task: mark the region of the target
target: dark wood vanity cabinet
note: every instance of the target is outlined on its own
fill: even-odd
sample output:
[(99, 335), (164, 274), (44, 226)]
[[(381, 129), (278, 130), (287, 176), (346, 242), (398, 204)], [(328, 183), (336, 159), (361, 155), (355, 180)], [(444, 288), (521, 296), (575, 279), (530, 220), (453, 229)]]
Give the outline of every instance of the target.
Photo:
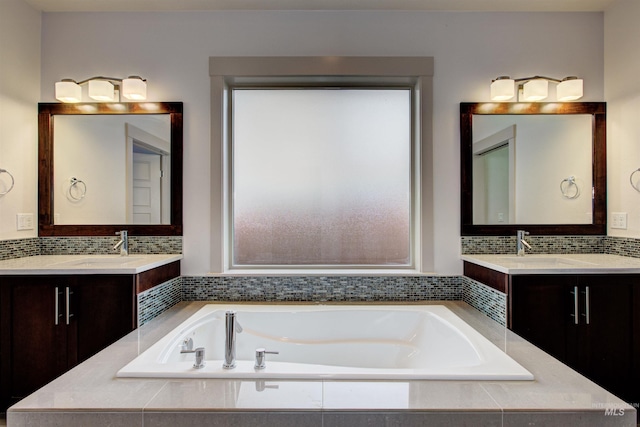
[(638, 276), (613, 274), (614, 275), (511, 275), (508, 295), (510, 311), (511, 329), (518, 334), (618, 396), (630, 402), (638, 402), (637, 383), (632, 380), (634, 373), (634, 359), (640, 355), (634, 353), (634, 325), (634, 288), (640, 285)]
[(137, 294), (180, 275), (180, 262), (176, 261), (138, 274), (72, 275), (30, 275), (0, 276), (0, 403), (4, 409), (95, 354), (133, 330), (137, 327)]
[(464, 275), (504, 293), (507, 297), (507, 326), (516, 333), (611, 392), (628, 402), (635, 403), (640, 402), (640, 274), (524, 274), (510, 275), (472, 263), (464, 262)]
[(136, 325), (136, 309), (135, 276), (129, 275), (73, 276), (57, 275), (53, 276), (17, 276), (1, 278), (2, 329), (1, 334), (3, 396), (11, 401), (22, 398), (96, 353), (134, 329)]

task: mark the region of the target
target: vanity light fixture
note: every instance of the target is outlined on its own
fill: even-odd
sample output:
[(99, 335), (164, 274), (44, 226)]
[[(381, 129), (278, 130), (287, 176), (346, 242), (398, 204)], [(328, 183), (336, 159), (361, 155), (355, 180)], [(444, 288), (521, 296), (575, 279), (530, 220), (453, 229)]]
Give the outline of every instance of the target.
[(546, 99), (548, 95), (548, 82), (557, 83), (557, 101), (562, 102), (580, 99), (583, 95), (583, 80), (573, 76), (566, 77), (562, 80), (543, 76), (535, 76), (523, 78), (512, 79), (508, 76), (501, 76), (492, 81), (491, 86), (491, 99), (494, 101), (506, 101), (516, 96), (516, 83), (517, 85), (517, 99), (520, 100), (534, 102)]
[(88, 93), (89, 97), (97, 101), (104, 101), (108, 102), (119, 101), (116, 97), (115, 91), (117, 90), (120, 95), (128, 100), (135, 101), (142, 101), (146, 99), (147, 93), (146, 80), (138, 76), (130, 76), (124, 79), (109, 77), (97, 76), (78, 82), (68, 78), (55, 83), (55, 96), (59, 101), (67, 103), (82, 102), (82, 92), (81, 85), (88, 84)]

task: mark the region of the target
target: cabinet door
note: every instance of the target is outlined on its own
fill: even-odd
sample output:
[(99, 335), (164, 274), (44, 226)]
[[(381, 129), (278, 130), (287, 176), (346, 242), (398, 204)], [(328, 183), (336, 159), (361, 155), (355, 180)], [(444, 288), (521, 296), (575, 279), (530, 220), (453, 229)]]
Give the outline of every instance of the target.
[(634, 277), (625, 275), (585, 276), (579, 278), (581, 305), (581, 321), (586, 327), (582, 328), (580, 338), (582, 342), (578, 370), (595, 382), (622, 398), (630, 398), (633, 392), (632, 371), (633, 333), (632, 329), (633, 309), (633, 291)]
[(10, 339), (11, 369), (9, 380), (12, 398), (22, 398), (61, 374), (67, 369), (66, 352), (57, 350), (66, 347), (67, 331), (63, 316), (65, 280), (42, 277), (25, 277), (12, 280), (11, 291), (11, 335)]
[(571, 357), (576, 344), (577, 331), (567, 327), (574, 323), (574, 287), (577, 283), (575, 276), (557, 275), (520, 275), (512, 277), (509, 294), (512, 324), (511, 329), (516, 333), (553, 356), (565, 362)]
[(80, 363), (106, 347), (136, 328), (136, 310), (135, 279), (132, 275), (106, 275), (104, 276), (76, 276), (70, 308), (75, 329), (74, 342), (70, 343), (69, 360), (70, 366)]

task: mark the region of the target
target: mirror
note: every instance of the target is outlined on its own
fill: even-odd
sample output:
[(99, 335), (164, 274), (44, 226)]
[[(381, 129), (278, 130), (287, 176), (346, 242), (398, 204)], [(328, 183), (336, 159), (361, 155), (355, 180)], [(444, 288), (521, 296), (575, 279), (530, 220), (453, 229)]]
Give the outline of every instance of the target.
[(516, 229), (524, 229), (537, 235), (606, 234), (606, 103), (461, 103), (461, 201), (462, 235), (515, 235)]
[(182, 235), (182, 103), (82, 103), (72, 104), (40, 103), (39, 108), (39, 235), (44, 236), (71, 236), (112, 235), (125, 228), (132, 235)]

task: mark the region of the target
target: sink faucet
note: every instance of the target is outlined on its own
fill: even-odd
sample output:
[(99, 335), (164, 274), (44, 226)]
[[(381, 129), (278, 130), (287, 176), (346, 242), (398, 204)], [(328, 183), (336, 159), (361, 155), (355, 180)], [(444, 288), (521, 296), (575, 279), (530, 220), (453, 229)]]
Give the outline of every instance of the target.
[(241, 333), (243, 329), (237, 321), (235, 311), (227, 311), (225, 315), (225, 360), (223, 364), (223, 369), (231, 369), (235, 368), (236, 339), (236, 332)]
[(517, 256), (525, 256), (525, 245), (530, 251), (532, 248), (526, 240), (524, 240), (525, 236), (530, 234), (527, 232), (523, 230), (517, 230), (516, 242), (517, 246)]
[(115, 250), (119, 248), (120, 248), (120, 256), (128, 256), (128, 232), (125, 230), (123, 230), (119, 232), (114, 233), (117, 235), (120, 235), (121, 240), (112, 248)]

